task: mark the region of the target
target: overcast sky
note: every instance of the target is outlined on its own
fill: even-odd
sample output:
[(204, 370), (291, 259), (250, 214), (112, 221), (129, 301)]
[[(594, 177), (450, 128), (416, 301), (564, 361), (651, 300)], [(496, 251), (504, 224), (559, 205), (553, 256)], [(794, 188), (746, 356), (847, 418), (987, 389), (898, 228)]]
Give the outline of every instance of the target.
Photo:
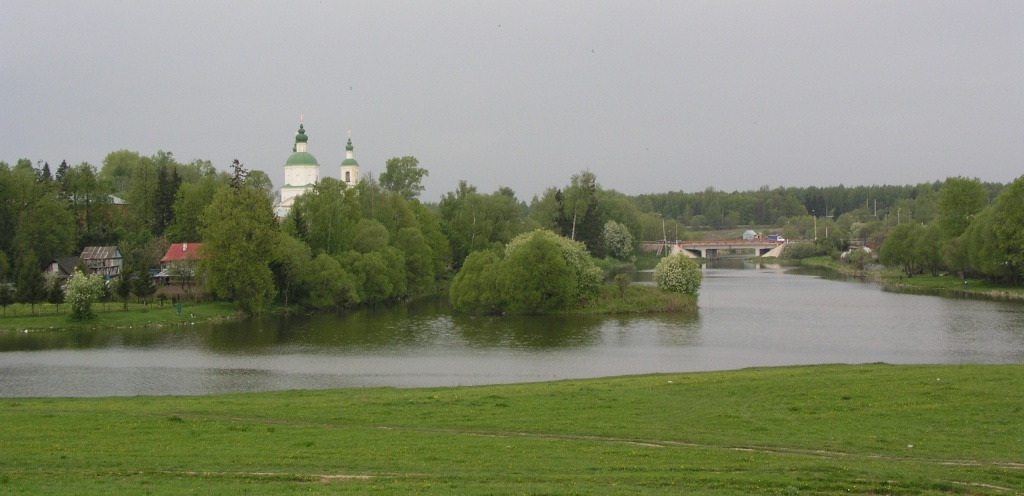
[(362, 170), (379, 176), (388, 157), (414, 155), (429, 172), (422, 200), (436, 201), (463, 179), (485, 193), (508, 185), (526, 202), (549, 186), (565, 186), (573, 174), (589, 168), (602, 186), (629, 194), (714, 189), (730, 191), (782, 186), (913, 184), (959, 175), (1006, 183), (1024, 173), (1024, 1), (842, 1), (488, 2), (22, 1), (0, 0), (0, 160), (13, 164), (18, 158), (100, 166), (107, 153), (125, 148), (148, 156), (165, 149), (182, 162), (205, 158), (224, 171), (235, 157), (251, 169), (264, 170), (279, 187), (301, 115), (322, 176), (337, 178), (349, 129)]

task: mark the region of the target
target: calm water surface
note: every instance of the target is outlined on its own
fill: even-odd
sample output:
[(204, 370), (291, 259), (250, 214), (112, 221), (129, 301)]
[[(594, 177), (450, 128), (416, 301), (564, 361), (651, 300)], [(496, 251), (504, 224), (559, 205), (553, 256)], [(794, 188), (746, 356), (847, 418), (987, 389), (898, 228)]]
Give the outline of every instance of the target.
[(661, 372), (720, 370), (756, 366), (832, 363), (1024, 363), (1024, 304), (889, 293), (870, 283), (831, 280), (826, 273), (756, 267), (733, 260), (731, 268), (707, 268), (697, 315), (653, 315), (620, 317), (469, 317), (452, 315), (441, 297), (395, 308), (379, 308), (341, 314), (142, 330), (60, 331), (0, 335), (0, 396), (86, 396), (217, 393), (290, 389), (384, 386), (409, 387), (490, 384)]

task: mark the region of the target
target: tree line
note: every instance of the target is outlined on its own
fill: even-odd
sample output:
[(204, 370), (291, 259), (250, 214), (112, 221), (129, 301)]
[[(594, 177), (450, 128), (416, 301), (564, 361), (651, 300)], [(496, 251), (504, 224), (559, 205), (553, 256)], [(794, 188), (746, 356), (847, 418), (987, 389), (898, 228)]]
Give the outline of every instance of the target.
[(880, 263), (898, 267), (909, 277), (926, 272), (936, 275), (945, 272), (956, 274), (961, 278), (982, 277), (993, 281), (1017, 285), (1024, 281), (1024, 175), (1003, 189), (993, 199), (992, 188), (976, 179), (957, 177), (948, 178), (939, 192), (935, 216), (928, 222), (909, 221), (900, 223), (891, 229), (881, 247), (879, 257)]
[[(331, 178), (322, 178), (309, 193), (297, 197), (286, 218), (278, 219), (272, 210), (276, 195), (268, 176), (236, 162), (229, 170), (219, 171), (208, 161), (179, 162), (171, 153), (160, 151), (150, 157), (122, 149), (108, 154), (99, 169), (85, 162), (73, 167), (62, 161), (54, 173), (48, 164), (21, 159), (14, 166), (0, 163), (0, 301), (41, 301), (45, 292), (12, 289), (40, 287), (39, 272), (54, 259), (76, 255), (86, 246), (119, 246), (127, 274), (149, 274), (171, 243), (203, 242), (206, 254), (195, 281), (216, 296), (235, 301), (242, 310), (256, 313), (274, 302), (307, 308), (337, 308), (395, 300), (432, 291), (463, 267), (471, 253), (484, 251), (503, 257), (508, 244), (519, 235), (542, 229), (580, 243), (592, 257), (629, 260), (639, 241), (700, 236), (700, 230), (753, 225), (782, 232), (788, 238), (860, 239), (879, 247), (888, 235), (941, 219), (947, 226), (951, 213), (943, 204), (956, 188), (956, 180), (907, 186), (781, 188), (727, 193), (710, 189), (696, 193), (675, 192), (629, 196), (601, 186), (592, 171), (580, 171), (561, 187), (551, 187), (526, 203), (507, 187), (486, 194), (463, 180), (436, 203), (421, 203), (422, 179), (428, 174), (415, 157), (390, 158), (378, 179), (368, 175), (353, 187)], [(943, 244), (967, 242), (983, 233), (1002, 232), (1004, 221), (1014, 225), (1005, 206), (984, 215), (1014, 188), (968, 180), (977, 207), (965, 210), (957, 227), (943, 231)], [(995, 262), (978, 260), (969, 270), (995, 274)], [(973, 227), (980, 218), (991, 227)]]

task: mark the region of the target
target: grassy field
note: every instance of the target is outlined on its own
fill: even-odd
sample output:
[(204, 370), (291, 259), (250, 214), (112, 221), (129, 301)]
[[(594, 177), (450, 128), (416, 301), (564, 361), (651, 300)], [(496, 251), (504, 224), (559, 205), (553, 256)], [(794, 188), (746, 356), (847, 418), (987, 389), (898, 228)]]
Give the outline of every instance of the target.
[(866, 365), (754, 369), (726, 372), (658, 375), (499, 386), (428, 389), (359, 389), (281, 392), (199, 397), (149, 397), (82, 399), (0, 399), (1, 494), (324, 494), (337, 493), (410, 494), (1020, 494), (1024, 481), (1024, 366), (904, 366)]
[(138, 303), (129, 303), (126, 310), (122, 302), (96, 303), (92, 308), (97, 317), (88, 321), (80, 322), (71, 321), (69, 317), (70, 309), (69, 305), (38, 304), (33, 308), (26, 304), (17, 304), (9, 306), (4, 313), (0, 314), (0, 332), (7, 331), (36, 330), (66, 328), (104, 328), (138, 326), (176, 325), (237, 317), (236, 305), (229, 302), (184, 303), (180, 312), (168, 301), (161, 305), (155, 302), (145, 305)]

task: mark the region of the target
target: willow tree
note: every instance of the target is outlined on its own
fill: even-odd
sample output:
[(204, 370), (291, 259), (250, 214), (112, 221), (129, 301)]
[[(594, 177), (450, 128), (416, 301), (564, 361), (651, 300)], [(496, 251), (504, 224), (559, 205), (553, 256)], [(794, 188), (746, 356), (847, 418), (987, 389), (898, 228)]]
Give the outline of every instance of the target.
[(259, 314), (275, 297), (274, 280), (270, 265), (278, 233), (270, 199), (263, 190), (247, 183), (244, 170), (235, 160), (236, 178), (229, 187), (221, 188), (203, 214), (203, 258), (199, 265), (206, 274), (210, 289), (219, 297), (233, 300), (241, 311)]

